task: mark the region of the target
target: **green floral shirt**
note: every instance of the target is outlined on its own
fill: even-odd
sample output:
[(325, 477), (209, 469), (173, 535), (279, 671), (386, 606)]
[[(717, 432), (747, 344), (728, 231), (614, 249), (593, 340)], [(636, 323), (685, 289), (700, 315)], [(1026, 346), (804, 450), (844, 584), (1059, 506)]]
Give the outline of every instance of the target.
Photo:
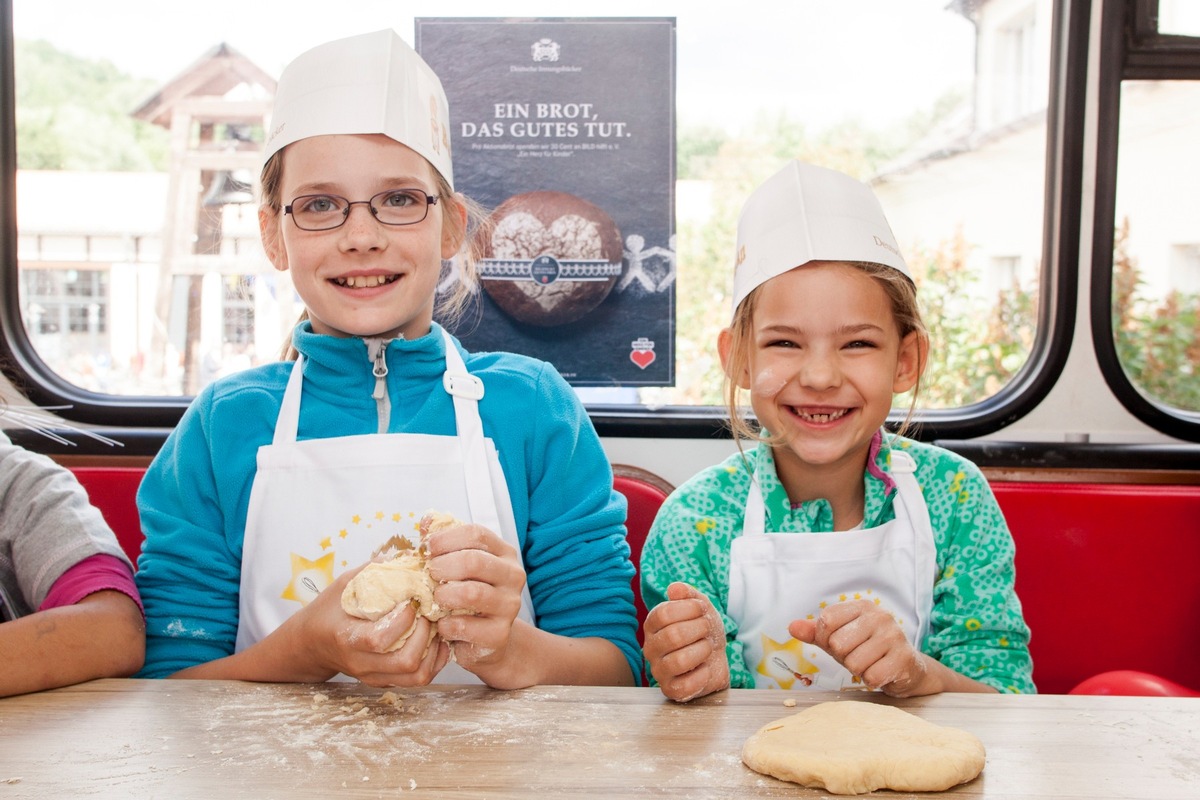
[[(1007, 693), (1035, 693), (1028, 643), (1030, 634), (1015, 593), (1014, 544), (1000, 509), (982, 473), (973, 463), (943, 448), (889, 435), (890, 446), (905, 449), (917, 463), (916, 478), (928, 506), (937, 552), (937, 568), (929, 635), (921, 644), (922, 651), (960, 673)], [(656, 518), (641, 555), (642, 596), (648, 609), (665, 600), (668, 584), (677, 581), (689, 583), (708, 596), (723, 617), (732, 688), (752, 688), (756, 685), (737, 639), (738, 623), (727, 615), (731, 540), (741, 534), (747, 493), (752, 474), (758, 473), (768, 518), (765, 530), (783, 533), (832, 532), (832, 506), (824, 499), (792, 505), (776, 473), (771, 448), (760, 443), (756, 448), (737, 454), (689, 479), (667, 499)], [(864, 474), (865, 494), (864, 527), (875, 527), (895, 518), (893, 481), (886, 473), (890, 452), (877, 435), (870, 469)]]

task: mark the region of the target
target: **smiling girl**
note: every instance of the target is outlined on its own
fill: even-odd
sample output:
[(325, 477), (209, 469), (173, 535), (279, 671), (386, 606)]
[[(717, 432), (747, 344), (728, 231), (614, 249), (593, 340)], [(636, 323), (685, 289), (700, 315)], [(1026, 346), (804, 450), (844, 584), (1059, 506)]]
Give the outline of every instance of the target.
[[(642, 591), (648, 608), (644, 649), (651, 674), (667, 697), (682, 702), (729, 687), (835, 690), (877, 689), (898, 698), (947, 691), (1033, 691), (1027, 629), (1014, 591), (1013, 540), (985, 479), (973, 464), (944, 449), (888, 433), (884, 427), (894, 395), (917, 389), (929, 347), (911, 278), (878, 202), (868, 187), (840, 173), (794, 161), (758, 188), (747, 201), (739, 222), (733, 322), (718, 336), (733, 430), (758, 445), (698, 474), (676, 490), (660, 510), (642, 553)], [(761, 430), (746, 424), (738, 402), (745, 390)]]
[[(307, 310), (290, 341), (296, 358), (238, 373), (208, 386), (193, 403), (149, 469), (138, 498), (146, 538), (137, 577), (147, 610), (147, 676), (310, 682), (345, 675), (377, 686), (479, 681), (501, 689), (543, 684), (631, 684), (640, 667), (622, 497), (613, 492), (611, 469), (585, 411), (566, 382), (546, 363), (508, 353), (469, 353), (433, 318), (444, 262), (454, 258), (469, 280), (474, 265), (464, 250), (471, 204), (453, 189), (445, 95), (435, 74), (393, 31), (382, 31), (324, 44), (300, 56), (280, 76), (263, 167), (260, 225), (265, 252), (276, 270), (287, 271)], [(415, 617), (408, 603), (374, 623), (346, 615), (339, 602), (346, 582), (377, 554), (402, 540), (416, 545), (418, 521), (431, 508), (468, 522), (431, 534), (425, 542), (436, 604), (453, 613), (435, 622)], [(415, 625), (405, 645), (388, 649)]]

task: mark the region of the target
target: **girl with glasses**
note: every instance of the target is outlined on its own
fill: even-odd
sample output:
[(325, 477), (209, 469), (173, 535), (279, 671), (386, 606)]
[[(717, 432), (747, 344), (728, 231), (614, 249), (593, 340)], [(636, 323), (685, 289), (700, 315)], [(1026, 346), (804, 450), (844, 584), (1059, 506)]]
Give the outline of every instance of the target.
[[(470, 275), (473, 262), (466, 250), (473, 205), (453, 188), (446, 99), (436, 75), (393, 31), (383, 31), (321, 45), (295, 59), (280, 76), (266, 147), (259, 220), (265, 252), (276, 269), (288, 272), (307, 312), (293, 333), (290, 359), (226, 377), (200, 393), (149, 469), (138, 498), (146, 537), (138, 579), (147, 606), (148, 638), (145, 675), (306, 682), (348, 676), (375, 685), (480, 682), (502, 689), (545, 684), (631, 684), (640, 667), (622, 498), (612, 490), (611, 469), (585, 411), (566, 382), (546, 363), (507, 353), (468, 353), (434, 318), (445, 261)], [(429, 535), (424, 544), (436, 605), (450, 613), (433, 623), (404, 603), (374, 622), (349, 616), (340, 605), (345, 586), (364, 565), (389, 548), (419, 544), (418, 521), (431, 509), (466, 521)], [(440, 301), (439, 313), (452, 316), (471, 287), (467, 279)]]

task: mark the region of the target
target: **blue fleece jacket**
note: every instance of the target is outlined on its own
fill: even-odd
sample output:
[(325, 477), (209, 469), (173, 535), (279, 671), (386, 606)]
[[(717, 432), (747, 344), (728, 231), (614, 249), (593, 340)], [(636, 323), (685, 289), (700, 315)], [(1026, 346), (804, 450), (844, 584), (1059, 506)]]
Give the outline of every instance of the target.
[[(612, 472), (596, 433), (576, 395), (550, 364), (508, 353), (466, 353), (456, 341), (468, 370), (484, 382), (485, 394), (479, 404), (485, 435), (494, 440), (508, 485), (538, 628), (569, 637), (605, 637), (623, 651), (635, 676), (642, 674), (631, 583), (634, 572), (625, 538), (625, 499), (612, 489)], [(292, 362), (279, 362), (240, 372), (209, 385), (197, 397), (150, 466), (137, 496), (145, 538), (137, 575), (147, 617), (147, 652), (142, 677), (159, 677), (233, 653), (237, 630), (241, 554), (258, 447), (270, 444)], [(373, 366), (363, 339), (316, 335), (307, 321), (296, 328), (293, 342), (306, 359), (298, 440), (378, 433)], [(387, 345), (387, 386), (391, 404), (389, 432), (454, 435), (453, 399), (444, 391), (445, 345), (437, 324), (429, 334), (414, 341), (394, 340)]]

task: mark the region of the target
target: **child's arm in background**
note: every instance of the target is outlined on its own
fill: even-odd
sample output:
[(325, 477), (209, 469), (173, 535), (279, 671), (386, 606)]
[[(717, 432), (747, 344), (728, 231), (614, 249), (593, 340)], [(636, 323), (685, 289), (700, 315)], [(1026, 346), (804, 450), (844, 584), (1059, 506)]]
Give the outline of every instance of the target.
[(104, 590), (89, 594), (77, 603), (48, 609), (0, 624), (0, 651), (3, 655), (3, 667), (0, 671), (0, 697), (65, 686), (103, 677), (127, 677), (141, 668), (144, 651), (144, 628), (141, 610), (133, 599), (121, 591)]
[(0, 545), (6, 570), (0, 592), (11, 605), (5, 615), (15, 618), (0, 625), (0, 696), (58, 687), (93, 679), (130, 675), (141, 666), (144, 652), (144, 626), (130, 563), (99, 510), (91, 504), (86, 491), (71, 472), (44, 456), (15, 445), (0, 433), (0, 497), (5, 505), (0, 513)]

